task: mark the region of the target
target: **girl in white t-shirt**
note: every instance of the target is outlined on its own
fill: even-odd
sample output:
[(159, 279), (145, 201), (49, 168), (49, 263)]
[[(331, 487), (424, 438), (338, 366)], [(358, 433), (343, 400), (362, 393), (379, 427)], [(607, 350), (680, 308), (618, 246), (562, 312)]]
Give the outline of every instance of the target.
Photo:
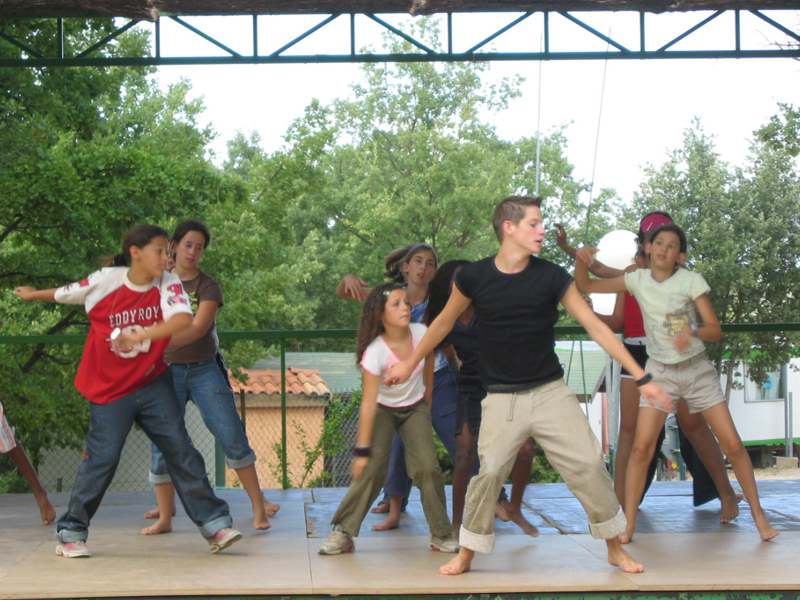
[[(580, 291), (596, 293), (628, 291), (637, 299), (643, 314), (649, 356), (643, 377), (635, 382), (640, 386), (653, 379), (671, 397), (674, 410), (678, 402), (685, 402), (690, 413), (701, 413), (719, 441), (720, 447), (731, 463), (761, 537), (766, 542), (779, 534), (767, 520), (760, 504), (757, 487), (750, 458), (740, 439), (720, 386), (718, 373), (706, 356), (703, 342), (716, 342), (722, 338), (721, 328), (708, 294), (711, 289), (701, 275), (681, 267), (686, 258), (687, 244), (685, 233), (675, 224), (666, 224), (653, 230), (645, 247), (650, 266), (612, 279), (589, 280), (586, 263), (581, 260), (576, 261), (575, 278)], [(631, 542), (635, 529), (638, 504), (642, 494), (647, 466), (655, 450), (656, 441), (668, 413), (641, 400), (625, 481), (625, 510), (627, 529), (620, 537), (623, 543)]]
[(445, 552), (456, 552), (458, 547), (452, 536), (452, 528), (447, 516), (442, 473), (439, 468), (433, 438), (430, 410), (433, 356), (427, 357), (424, 366), (420, 365), (403, 385), (385, 386), (382, 382), (383, 373), (392, 365), (410, 356), (427, 329), (423, 324), (411, 323), (411, 307), (404, 287), (396, 282), (377, 286), (371, 290), (364, 303), (358, 332), (357, 361), (362, 370), (362, 397), (357, 438), (351, 470), (353, 481), (332, 519), (333, 530), (318, 550), (320, 554), (331, 555), (352, 552), (354, 547), (352, 538), (357, 536), (370, 506), (379, 493), (386, 474), (393, 435), (397, 432), (404, 442), (406, 463), (412, 480), (420, 489), (423, 509), (431, 531), (430, 548)]

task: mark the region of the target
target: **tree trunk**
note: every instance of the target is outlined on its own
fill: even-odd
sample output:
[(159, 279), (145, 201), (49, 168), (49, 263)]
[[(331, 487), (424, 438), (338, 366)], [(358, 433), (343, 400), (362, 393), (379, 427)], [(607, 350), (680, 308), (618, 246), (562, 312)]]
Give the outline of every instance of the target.
[(570, 0), (351, 0), (190, 0), (0, 0), (0, 18), (13, 17), (124, 17), (154, 21), (160, 14), (189, 15), (281, 14), (391, 13), (408, 13), (416, 15), (451, 12), (552, 11), (578, 10), (583, 11), (642, 11), (658, 13), (672, 11), (680, 12), (704, 10), (800, 8), (800, 2), (775, 0)]

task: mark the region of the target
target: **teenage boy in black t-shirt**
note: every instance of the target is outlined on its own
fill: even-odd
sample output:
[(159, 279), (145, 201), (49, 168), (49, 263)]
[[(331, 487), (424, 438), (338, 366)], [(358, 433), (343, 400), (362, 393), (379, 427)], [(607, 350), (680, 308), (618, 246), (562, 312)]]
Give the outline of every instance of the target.
[(497, 254), (467, 266), (459, 272), (451, 297), (410, 358), (392, 367), (384, 380), (389, 384), (405, 381), (415, 365), (445, 338), (460, 314), (472, 303), (479, 323), (480, 375), (489, 395), (483, 400), (483, 416), (479, 436), (480, 473), (470, 481), (461, 531), (459, 555), (439, 569), (442, 574), (456, 575), (469, 570), (475, 551), (489, 553), (494, 547), (493, 516), (497, 496), (510, 471), (519, 448), (530, 436), (535, 439), (588, 514), (592, 536), (606, 540), (609, 562), (627, 572), (642, 572), (644, 567), (624, 551), (617, 536), (625, 530), (626, 521), (616, 497), (595, 438), (573, 392), (563, 382), (563, 371), (554, 350), (554, 326), (558, 318), (557, 307), (560, 302), (600, 345), (635, 377), (644, 397), (653, 404), (668, 406), (668, 397), (639, 366), (607, 326), (597, 318), (581, 296), (569, 274), (560, 267), (537, 257), (545, 236), (539, 198), (512, 196), (502, 201), (494, 210), (493, 225), (501, 245)]

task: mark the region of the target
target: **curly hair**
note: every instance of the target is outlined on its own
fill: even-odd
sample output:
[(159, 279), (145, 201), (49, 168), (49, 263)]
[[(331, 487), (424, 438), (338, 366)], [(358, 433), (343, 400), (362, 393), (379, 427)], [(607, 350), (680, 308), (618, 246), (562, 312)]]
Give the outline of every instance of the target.
[(363, 304), (357, 337), (356, 364), (360, 364), (365, 350), (373, 340), (383, 333), (384, 329), (382, 318), (387, 300), (392, 291), (405, 288), (405, 285), (397, 282), (391, 282), (378, 285), (372, 289)]

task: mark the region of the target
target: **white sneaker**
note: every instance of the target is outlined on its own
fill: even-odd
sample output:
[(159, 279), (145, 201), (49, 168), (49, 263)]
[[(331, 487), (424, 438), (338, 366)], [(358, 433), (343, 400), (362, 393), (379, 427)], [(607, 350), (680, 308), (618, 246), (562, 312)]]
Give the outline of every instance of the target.
[(242, 535), (239, 531), (231, 528), (223, 528), (214, 534), (208, 541), (211, 546), (211, 553), (218, 553), (227, 548), (237, 541), (241, 539)]
[(354, 551), (354, 543), (351, 536), (347, 533), (340, 530), (334, 529), (322, 544), (318, 551), (320, 555), (337, 555), (345, 553), (350, 553)]
[(84, 541), (78, 541), (74, 542), (65, 542), (59, 543), (56, 547), (56, 555), (67, 558), (75, 558), (90, 557), (91, 553)]
[(459, 551), (459, 545), (456, 539), (451, 537), (444, 539), (432, 536), (430, 540), (430, 545), (431, 549), (447, 553), (455, 553)]

